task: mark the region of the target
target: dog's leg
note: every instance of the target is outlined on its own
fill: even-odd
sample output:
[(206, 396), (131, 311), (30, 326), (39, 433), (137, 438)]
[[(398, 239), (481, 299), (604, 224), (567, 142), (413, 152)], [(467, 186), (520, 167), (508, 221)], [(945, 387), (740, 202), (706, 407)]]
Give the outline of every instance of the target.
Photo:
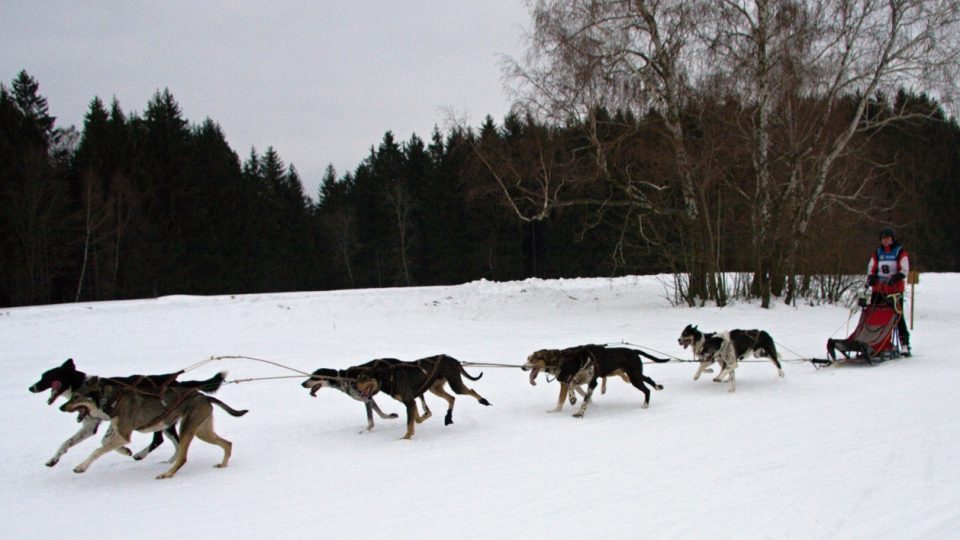
[(735, 392), (736, 388), (735, 374), (735, 370), (734, 369), (730, 369), (729, 373), (729, 377), (730, 387), (727, 392)]
[(364, 401), (366, 417), (368, 422), (366, 429), (366, 431), (371, 431), (374, 427), (373, 415), (372, 398)]
[(84, 473), (94, 461), (105, 454), (119, 449), (130, 443), (130, 432), (122, 433), (120, 429), (115, 428), (110, 434), (110, 438), (105, 438), (103, 445), (97, 449), (83, 462), (72, 470), (76, 473)]
[(65, 441), (58, 449), (52, 458), (45, 463), (46, 466), (51, 467), (55, 466), (63, 455), (72, 447), (93, 436), (97, 431), (101, 420), (92, 416), (88, 416), (83, 419), (81, 428), (72, 436)]
[(714, 383), (715, 382), (721, 382), (721, 381), (723, 377), (726, 373), (726, 367), (723, 367), (718, 375), (712, 379)]
[(560, 392), (558, 402), (556, 407), (548, 412), (559, 412), (562, 410), (563, 406), (568, 394), (570, 385), (569, 383), (561, 383)]
[(373, 411), (377, 413), (381, 419), (396, 419), (399, 415), (395, 413), (390, 413), (388, 414), (383, 412), (373, 398), (370, 398), (369, 402), (372, 407)]
[(728, 376), (731, 369), (732, 363), (730, 362), (723, 361), (719, 362), (721, 369), (717, 376), (712, 380), (715, 382), (721, 382), (725, 380), (725, 376)]
[(204, 424), (209, 418), (212, 423), (212, 407), (207, 401), (204, 406), (191, 410), (187, 415), (183, 417), (180, 423), (180, 436), (179, 445), (171, 467), (166, 471), (155, 478), (159, 479), (172, 478), (181, 467), (186, 463), (188, 450), (193, 439)]
[(407, 414), (407, 429), (403, 439), (408, 440), (412, 438), (414, 434), (414, 426), (418, 416), (415, 401), (411, 399), (405, 403)]
[(180, 442), (180, 438), (176, 429), (176, 424), (172, 424), (163, 431), (166, 435), (169, 440), (174, 447), (174, 451), (170, 458), (164, 461), (164, 463), (172, 463), (175, 461), (177, 453), (179, 450)]
[(660, 389), (663, 387), (658, 388), (657, 384), (647, 377), (643, 376), (644, 377), (638, 377), (638, 381), (633, 383), (633, 387), (634, 386), (641, 391), (644, 395), (644, 401), (641, 407), (645, 409), (649, 407), (650, 395), (650, 390), (645, 386), (645, 381), (649, 381), (655, 388)]
[(582, 418), (585, 413), (587, 408), (591, 401), (592, 394), (595, 389), (597, 385), (597, 378), (593, 377), (588, 385), (587, 391), (585, 395), (579, 411), (572, 416), (578, 418)]
[[(101, 444), (105, 444), (113, 435), (113, 428), (112, 424), (108, 424), (108, 427), (101, 441)], [(116, 449), (116, 452), (122, 455), (129, 457), (132, 455), (132, 451), (124, 445), (123, 447)]]
[(447, 381), (454, 392), (461, 395), (468, 395), (474, 397), (481, 404), (487, 406), (491, 405), (488, 401), (475, 391), (464, 384), (458, 373), (458, 375)]
[(222, 461), (214, 467), (217, 468), (226, 468), (232, 453), (232, 443), (215, 433), (213, 427), (213, 417), (211, 414), (200, 426), (196, 433), (197, 438), (210, 444), (218, 446), (222, 449), (224, 453)]
[(784, 372), (781, 365), (776, 352), (771, 352), (770, 357), (771, 361), (773, 362), (777, 369), (778, 375), (780, 378), (784, 378)]
[(152, 440), (150, 444), (146, 447), (140, 451), (133, 455), (133, 459), (138, 461), (144, 458), (157, 448), (163, 443), (163, 431), (154, 432)]
[(451, 395), (444, 390), (444, 380), (440, 379), (430, 387), (429, 391), (435, 395), (445, 400), (448, 404), (448, 408), (444, 420), (445, 425), (453, 424), (452, 415), (455, 402), (455, 397)]
[(650, 378), (646, 376), (642, 376), (642, 380), (647, 383), (651, 385), (655, 390), (659, 391), (663, 389), (664, 387), (656, 382)]
[(417, 409), (414, 401), (414, 408), (415, 418), (417, 423), (421, 423), (426, 420), (432, 417), (432, 412), (427, 405), (423, 393), (419, 397), (419, 398), (423, 411), (422, 415)]
[(712, 362), (702, 362), (702, 360), (699, 364), (698, 369), (694, 375), (693, 380), (698, 380), (702, 373), (712, 373), (712, 369), (708, 369)]
[(606, 391), (607, 382), (607, 378), (606, 377), (602, 377), (601, 388), (601, 395), (605, 395)]
[(585, 396), (586, 394), (581, 385), (571, 385), (572, 391), (568, 393), (568, 398), (571, 405), (575, 405), (577, 401), (577, 393), (581, 396)]

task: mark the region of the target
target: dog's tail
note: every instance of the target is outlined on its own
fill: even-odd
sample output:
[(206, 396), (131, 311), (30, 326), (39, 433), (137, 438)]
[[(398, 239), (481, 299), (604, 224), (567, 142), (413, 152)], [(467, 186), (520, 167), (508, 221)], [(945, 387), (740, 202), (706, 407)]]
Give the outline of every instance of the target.
[(665, 363), (670, 362), (670, 358), (661, 358), (655, 357), (645, 352), (640, 350), (634, 349), (637, 354), (651, 360), (656, 363)]
[(206, 396), (208, 400), (212, 403), (217, 405), (228, 413), (235, 417), (239, 417), (245, 415), (249, 410), (236, 410), (220, 400), (214, 397), (210, 396)]
[(215, 393), (222, 385), (226, 378), (227, 372), (225, 371), (221, 371), (209, 379), (198, 381), (183, 381), (178, 383), (182, 386), (190, 388), (194, 388), (202, 392), (209, 393)]
[(458, 363), (461, 374), (467, 378), (472, 381), (476, 381), (480, 379), (483, 375), (483, 372), (479, 372), (481, 373), (475, 377), (470, 375), (465, 369), (462, 364)]

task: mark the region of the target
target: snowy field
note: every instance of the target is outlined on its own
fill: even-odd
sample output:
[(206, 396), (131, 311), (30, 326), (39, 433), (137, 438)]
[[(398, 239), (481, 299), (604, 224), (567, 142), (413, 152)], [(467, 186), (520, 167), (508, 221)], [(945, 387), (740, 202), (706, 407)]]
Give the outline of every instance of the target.
[[(0, 348), (5, 374), (0, 380), (3, 420), (2, 537), (7, 538), (416, 538), (959, 538), (960, 530), (960, 359), (952, 348), (960, 326), (960, 274), (926, 274), (917, 288), (913, 357), (873, 367), (848, 365), (815, 370), (810, 363), (786, 361), (782, 380), (769, 362), (740, 364), (735, 393), (705, 377), (693, 382), (694, 363), (645, 365), (645, 373), (666, 387), (642, 410), (642, 393), (614, 378), (582, 419), (572, 418), (573, 407), (551, 414), (560, 386), (542, 379), (533, 387), (518, 368), (467, 367), (484, 378), (468, 384), (494, 404), (485, 408), (466, 395), (457, 399), (453, 425), (443, 426), (444, 401), (427, 394), (435, 417), (418, 426), (413, 440), (401, 440), (405, 420), (382, 420), (367, 434), (363, 405), (331, 389), (311, 398), (298, 377), (227, 384), (216, 395), (235, 408), (251, 410), (240, 419), (215, 409), (217, 431), (235, 444), (229, 468), (216, 470), (220, 449), (195, 440), (187, 463), (172, 480), (156, 480), (173, 448), (167, 443), (140, 463), (111, 452), (81, 475), (71, 470), (98, 446), (99, 436), (73, 448), (53, 469), (43, 464), (79, 424), (27, 389), (42, 372), (72, 357), (86, 373), (110, 376), (177, 371), (212, 356), (239, 355), (267, 359), (308, 372), (319, 367), (342, 368), (383, 356), (412, 360), (443, 352), (466, 362), (521, 364), (534, 349), (625, 341), (644, 345), (660, 354), (691, 358), (675, 341), (687, 322), (706, 330), (761, 327), (772, 333), (784, 358), (824, 357), (827, 337), (845, 337), (855, 323), (847, 308), (740, 304), (721, 309), (670, 307), (662, 277), (471, 283), (462, 286), (213, 297), (167, 297), (151, 300), (0, 309)], [(198, 367), (180, 379), (202, 379), (226, 368), (231, 379), (292, 375), (282, 368), (246, 360), (221, 360)], [(400, 403), (378, 395), (382, 409), (403, 414)], [(132, 448), (143, 448), (151, 436), (135, 433)]]

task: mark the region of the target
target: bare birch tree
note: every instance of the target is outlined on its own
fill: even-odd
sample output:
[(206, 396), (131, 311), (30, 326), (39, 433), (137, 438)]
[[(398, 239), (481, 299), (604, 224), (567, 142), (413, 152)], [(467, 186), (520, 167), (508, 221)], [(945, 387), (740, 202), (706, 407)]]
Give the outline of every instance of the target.
[[(659, 192), (664, 189), (677, 189), (680, 201), (680, 235), (685, 238), (684, 248), (675, 253), (680, 269), (689, 276), (683, 296), (691, 303), (708, 297), (715, 298), (717, 259), (711, 219), (704, 209), (705, 199), (683, 120), (691, 95), (691, 76), (698, 69), (694, 28), (704, 13), (703, 1), (654, 0), (587, 0), (557, 1), (541, 0), (531, 5), (533, 24), (529, 48), (523, 62), (507, 61), (505, 75), (516, 83), (517, 108), (542, 120), (582, 125), (598, 179), (615, 187), (616, 198), (603, 201), (604, 205), (626, 205), (641, 215), (648, 213), (672, 214), (675, 210)], [(615, 168), (608, 156), (622, 141), (601, 135), (610, 127), (596, 118), (600, 110), (656, 111), (672, 156), (673, 170), (667, 177), (650, 178), (630, 173), (630, 167)], [(554, 179), (557, 192), (541, 198), (544, 210), (562, 203), (559, 188), (565, 185), (563, 179)]]

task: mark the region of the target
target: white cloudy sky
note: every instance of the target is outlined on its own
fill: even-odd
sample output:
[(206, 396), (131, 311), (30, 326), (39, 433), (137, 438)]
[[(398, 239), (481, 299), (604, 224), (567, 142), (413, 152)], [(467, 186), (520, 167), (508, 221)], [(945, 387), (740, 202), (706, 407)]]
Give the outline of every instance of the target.
[(4, 0), (0, 9), (0, 79), (7, 87), (21, 68), (37, 79), (59, 126), (81, 126), (90, 102), (97, 95), (108, 103), (115, 96), (125, 112), (142, 112), (155, 91), (169, 88), (188, 120), (197, 124), (209, 116), (221, 125), (232, 148), (245, 160), (253, 146), (261, 153), (270, 145), (297, 168), (311, 197), (328, 163), (335, 166), (339, 175), (354, 169), (389, 129), (403, 142), (414, 133), (427, 140), (436, 124), (444, 132), (451, 114), (477, 126), (488, 113), (499, 122), (510, 108), (500, 69), (502, 56), (522, 56), (524, 28), (529, 28), (528, 12), (520, 0), (451, 0), (179, 1), (104, 1)]

